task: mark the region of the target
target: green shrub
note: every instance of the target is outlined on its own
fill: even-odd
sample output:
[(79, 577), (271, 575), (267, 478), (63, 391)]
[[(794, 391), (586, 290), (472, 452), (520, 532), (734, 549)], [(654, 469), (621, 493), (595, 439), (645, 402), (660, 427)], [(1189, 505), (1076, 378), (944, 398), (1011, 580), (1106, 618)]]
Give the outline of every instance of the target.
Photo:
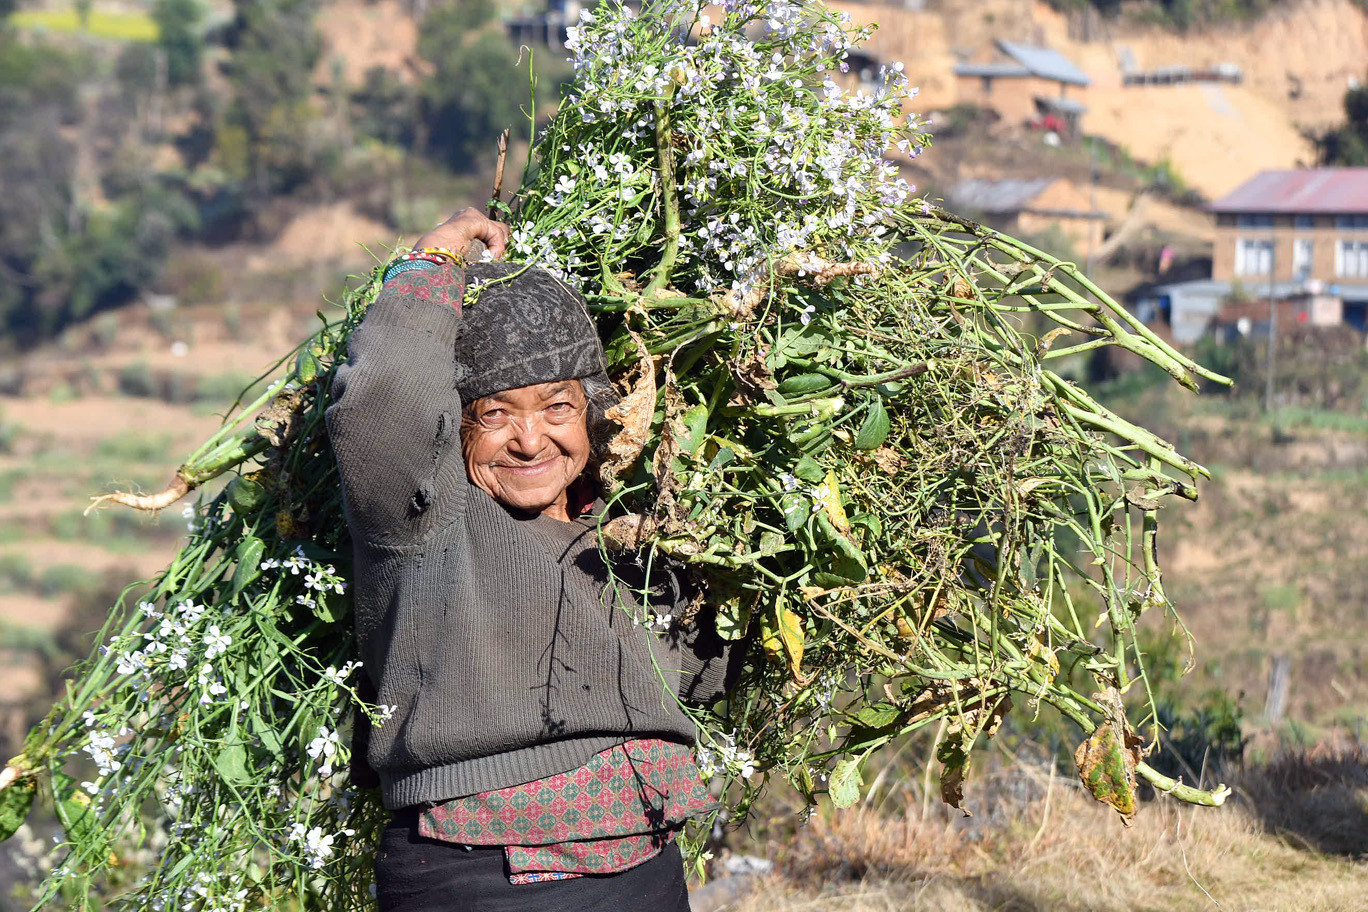
[(173, 457), (173, 445), (171, 435), (167, 434), (150, 435), (140, 431), (125, 431), (100, 441), (95, 450), (95, 455), (120, 461), (137, 462), (166, 462)]
[(99, 584), (101, 575), (82, 566), (70, 564), (60, 564), (49, 567), (38, 576), (34, 584), (37, 593), (46, 598), (52, 598), (59, 595), (68, 594), (80, 595), (88, 592)]
[(156, 393), (156, 385), (151, 372), (150, 366), (144, 361), (139, 361), (127, 366), (120, 371), (118, 379), (118, 390), (122, 395), (145, 398), (153, 398)]
[(27, 590), (33, 583), (33, 572), (28, 559), (25, 555), (12, 553), (0, 555), (0, 589), (7, 590)]

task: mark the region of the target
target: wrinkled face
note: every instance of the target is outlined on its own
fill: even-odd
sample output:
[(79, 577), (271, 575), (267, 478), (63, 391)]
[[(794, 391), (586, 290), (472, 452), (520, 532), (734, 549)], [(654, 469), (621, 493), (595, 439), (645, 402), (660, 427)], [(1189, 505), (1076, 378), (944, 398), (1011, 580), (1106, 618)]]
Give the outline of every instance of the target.
[(585, 468), (591, 451), (586, 422), (587, 401), (578, 379), (537, 384), (504, 391), (476, 400), (467, 411), (462, 428), (462, 445), (468, 476), (472, 482), (502, 504), (525, 512), (546, 514), (568, 522), (567, 488)]

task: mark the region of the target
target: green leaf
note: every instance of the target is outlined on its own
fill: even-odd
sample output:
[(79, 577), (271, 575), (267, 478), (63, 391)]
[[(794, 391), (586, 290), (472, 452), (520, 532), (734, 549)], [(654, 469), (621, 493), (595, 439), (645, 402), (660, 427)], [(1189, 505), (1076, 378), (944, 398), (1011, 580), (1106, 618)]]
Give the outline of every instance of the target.
[(859, 799), (863, 782), (860, 768), (861, 758), (844, 758), (835, 765), (829, 780), (829, 793), (833, 804), (839, 808), (847, 808), (853, 806)]
[(877, 540), (882, 536), (882, 523), (877, 515), (870, 513), (865, 513), (852, 517), (850, 520), (852, 526), (860, 526), (864, 528), (868, 531), (870, 538)]
[(880, 702), (864, 707), (854, 717), (859, 724), (872, 728), (881, 728), (894, 722), (900, 717), (900, 709), (892, 703)]
[(330, 604), (330, 596), (321, 592), (315, 596), (313, 603), (312, 610), (315, 616), (326, 623), (334, 623), (337, 617)]
[(825, 570), (841, 577), (847, 582), (858, 582), (864, 580), (868, 573), (867, 559), (861, 550), (844, 534), (834, 525), (825, 511), (818, 511), (816, 515), (816, 527), (820, 532), (824, 541), (834, 546), (828, 553), (829, 563)]
[(53, 792), (58, 820), (66, 834), (67, 839), (84, 858), (106, 860), (109, 854), (107, 839), (89, 795), (77, 785), (72, 777), (59, 773), (53, 777)]
[(805, 527), (811, 512), (811, 500), (805, 495), (794, 491), (780, 496), (780, 506), (786, 527), (789, 532), (796, 532)]
[(714, 472), (719, 470), (734, 461), (736, 457), (735, 451), (729, 447), (722, 447), (713, 458), (708, 467), (708, 472)]
[(248, 585), (261, 575), (260, 563), (265, 551), (265, 546), (261, 539), (250, 536), (241, 541), (235, 551), (236, 566), (232, 579), (232, 595), (235, 599)]
[(890, 430), (890, 421), (881, 397), (876, 396), (870, 400), (869, 407), (864, 420), (854, 442), (856, 448), (862, 450), (874, 450), (883, 444), (887, 438)]
[(230, 505), (234, 512), (241, 517), (250, 516), (260, 509), (266, 499), (266, 490), (263, 485), (251, 478), (244, 476), (239, 476), (231, 481), (227, 489), (227, 494)]
[(296, 359), (295, 372), (299, 382), (304, 384), (311, 383), (320, 374), (322, 366), (321, 362), (313, 348), (312, 343), (301, 349)]
[(37, 781), (31, 775), (14, 781), (0, 793), (0, 843), (11, 837), (24, 822), (33, 803), (37, 787)]
[(241, 742), (230, 744), (220, 751), (213, 759), (213, 765), (226, 782), (233, 784), (241, 784), (250, 781), (252, 777), (247, 764), (248, 754), (246, 748)]
[(821, 483), (825, 478), (826, 472), (818, 462), (809, 456), (801, 456), (794, 467), (794, 474), (797, 478), (815, 485)]
[(745, 636), (749, 626), (751, 615), (750, 599), (743, 593), (739, 593), (721, 602), (717, 607), (716, 627), (719, 636), (727, 640), (740, 640)]
[(780, 533), (773, 531), (765, 531), (760, 535), (759, 549), (757, 553), (761, 556), (770, 556), (780, 551), (785, 546), (785, 538)]
[(825, 389), (833, 385), (834, 381), (825, 374), (817, 373), (806, 373), (787, 378), (778, 384), (777, 390), (779, 394), (785, 397), (793, 397)]
[(789, 780), (797, 791), (810, 801), (813, 801), (814, 785), (811, 773), (806, 766), (802, 765), (789, 772)]
[(706, 405), (696, 405), (687, 410), (682, 417), (687, 434), (680, 443), (686, 451), (692, 455), (697, 453), (706, 438), (709, 413)]

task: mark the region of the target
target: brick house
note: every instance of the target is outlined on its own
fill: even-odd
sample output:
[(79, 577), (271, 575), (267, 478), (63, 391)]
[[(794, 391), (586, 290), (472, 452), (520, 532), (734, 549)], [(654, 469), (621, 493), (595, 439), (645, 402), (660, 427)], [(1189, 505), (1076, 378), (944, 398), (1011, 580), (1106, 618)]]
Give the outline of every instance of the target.
[(993, 227), (1010, 234), (1036, 235), (1055, 227), (1075, 246), (1078, 255), (1086, 256), (1097, 250), (1103, 241), (1108, 214), (1093, 205), (1087, 190), (1063, 178), (1045, 177), (1021, 179), (966, 179), (954, 185), (946, 194), (947, 201), (958, 211), (981, 217)]
[(1323, 168), (1263, 171), (1207, 207), (1216, 221), (1211, 279), (1148, 287), (1138, 305), (1148, 305), (1167, 315), (1178, 342), (1191, 342), (1202, 335), (1228, 299), (1235, 298), (1261, 300), (1266, 308), (1270, 299), (1297, 304), (1297, 319), (1317, 325), (1347, 324), (1368, 331), (1368, 168)]
[(998, 40), (995, 59), (975, 62), (969, 60), (954, 67), (960, 101), (991, 109), (1010, 122), (1054, 117), (1062, 126), (1065, 133), (1078, 133), (1080, 119), (1087, 109), (1080, 100), (1067, 94), (1072, 87), (1076, 94), (1091, 83), (1083, 71), (1059, 52), (1046, 48)]
[(1217, 221), (1212, 278), (1221, 281), (1253, 283), (1318, 281), (1324, 285), (1368, 285), (1368, 168), (1326, 168), (1262, 172), (1207, 207)]

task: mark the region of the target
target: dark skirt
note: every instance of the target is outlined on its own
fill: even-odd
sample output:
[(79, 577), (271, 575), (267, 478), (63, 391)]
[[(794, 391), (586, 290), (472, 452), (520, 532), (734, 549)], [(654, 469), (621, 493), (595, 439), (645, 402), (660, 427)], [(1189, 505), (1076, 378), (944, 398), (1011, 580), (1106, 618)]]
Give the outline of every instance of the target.
[(380, 912), (557, 912), (689, 912), (689, 903), (680, 850), (673, 842), (654, 858), (628, 870), (608, 875), (586, 875), (579, 878), (515, 885), (509, 883), (503, 847), (466, 847), (420, 836), (416, 813), (399, 813), (383, 832), (374, 867)]

